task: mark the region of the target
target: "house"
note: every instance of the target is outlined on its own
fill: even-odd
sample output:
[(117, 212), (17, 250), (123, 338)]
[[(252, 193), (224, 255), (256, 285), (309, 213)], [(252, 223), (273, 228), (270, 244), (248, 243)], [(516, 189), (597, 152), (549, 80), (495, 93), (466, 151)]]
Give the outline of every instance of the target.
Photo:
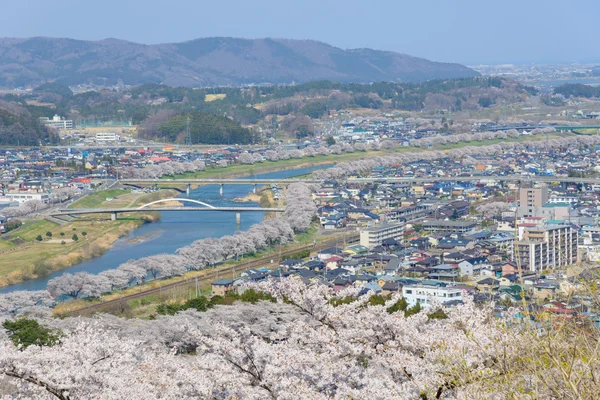
[(381, 287), (381, 294), (385, 296), (397, 293), (401, 290), (401, 285), (397, 282), (387, 282), (382, 286)]
[(229, 293), (235, 291), (234, 282), (233, 280), (229, 280), (221, 279), (223, 280), (218, 280), (211, 283), (212, 291), (212, 296), (220, 296), (224, 297)]
[(459, 274), (459, 270), (458, 266), (454, 265), (444, 264), (433, 266), (429, 268), (428, 278), (432, 279), (453, 280), (457, 278)]
[(417, 285), (408, 285), (402, 287), (402, 292), (403, 298), (405, 298), (409, 306), (413, 306), (419, 304), (423, 307), (428, 307), (433, 303), (446, 304), (457, 300), (462, 302), (462, 290), (450, 287), (444, 287), (428, 286), (419, 284)]
[(487, 264), (488, 261), (486, 257), (474, 257), (470, 258), (467, 258), (459, 263), (458, 266), (460, 270), (461, 275), (468, 276), (473, 276), (480, 275), (481, 270), (483, 266)]
[(330, 247), (332, 248), (327, 248), (320, 251), (317, 255), (318, 258), (322, 261), (329, 258), (333, 256), (342, 256), (343, 254), (343, 250), (342, 248), (334, 247)]
[(477, 282), (477, 287), (481, 292), (485, 292), (490, 293), (499, 289), (500, 285), (499, 281), (493, 278), (486, 278)]

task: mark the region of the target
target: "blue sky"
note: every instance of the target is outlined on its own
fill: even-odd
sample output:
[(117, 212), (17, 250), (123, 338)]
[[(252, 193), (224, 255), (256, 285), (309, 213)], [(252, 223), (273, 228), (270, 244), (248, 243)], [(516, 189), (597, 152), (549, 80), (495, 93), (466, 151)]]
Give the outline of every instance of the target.
[(200, 37), (221, 36), (250, 38), (271, 37), (318, 40), (343, 48), (367, 47), (395, 51), (438, 61), (449, 61), (467, 64), (484, 63), (531, 63), (600, 61), (600, 0), (420, 0), (370, 1), (344, 0), (212, 0), (23, 0), (19, 1), (4, 1), (0, 10), (0, 37), (45, 36), (95, 40), (111, 37), (149, 44), (189, 40)]

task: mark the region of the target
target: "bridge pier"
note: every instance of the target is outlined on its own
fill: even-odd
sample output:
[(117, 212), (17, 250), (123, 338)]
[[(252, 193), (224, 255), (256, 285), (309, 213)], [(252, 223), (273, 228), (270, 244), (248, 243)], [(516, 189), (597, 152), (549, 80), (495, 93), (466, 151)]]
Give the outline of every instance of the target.
[(192, 185), (188, 184), (186, 186), (186, 194), (189, 198), (190, 194), (190, 186)]
[(253, 194), (256, 194), (257, 192), (257, 184), (254, 184), (253, 187)]
[(113, 213), (111, 213), (111, 219), (112, 221), (116, 221), (117, 219), (117, 213), (115, 212)]
[(236, 225), (240, 225), (241, 223), (241, 214), (238, 210), (238, 212), (236, 212)]
[(224, 190), (224, 184), (220, 184), (220, 195), (223, 196)]

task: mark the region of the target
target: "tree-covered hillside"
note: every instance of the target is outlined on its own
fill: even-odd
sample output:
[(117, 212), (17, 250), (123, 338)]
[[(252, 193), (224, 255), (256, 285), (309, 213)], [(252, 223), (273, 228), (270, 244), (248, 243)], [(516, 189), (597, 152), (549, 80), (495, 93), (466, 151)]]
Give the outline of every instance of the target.
[(10, 145), (33, 146), (37, 146), (41, 144), (52, 143), (56, 142), (57, 138), (55, 134), (42, 125), (37, 118), (25, 110), (11, 111), (10, 109), (2, 108), (3, 104), (0, 104), (0, 145)]
[(192, 143), (213, 144), (249, 144), (253, 142), (253, 138), (252, 131), (243, 127), (235, 121), (225, 117), (203, 112), (193, 112), (180, 114), (168, 113), (160, 113), (147, 120), (140, 128), (140, 136), (147, 138), (156, 138), (170, 142), (184, 142), (188, 117), (190, 121), (190, 132)]

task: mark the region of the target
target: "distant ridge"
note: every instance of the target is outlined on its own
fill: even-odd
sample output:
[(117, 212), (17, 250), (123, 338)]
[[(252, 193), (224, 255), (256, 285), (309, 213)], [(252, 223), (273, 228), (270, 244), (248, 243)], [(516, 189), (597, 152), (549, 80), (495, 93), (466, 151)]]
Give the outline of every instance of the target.
[(99, 41), (86, 41), (61, 38), (34, 37), (26, 39), (0, 38), (0, 87), (11, 88), (31, 85), (35, 86), (47, 81), (54, 81), (69, 85), (88, 83), (111, 85), (121, 82), (128, 85), (137, 85), (147, 83), (160, 83), (173, 86), (192, 86), (190, 87), (259, 84), (284, 84), (321, 80), (362, 83), (380, 81), (418, 82), (434, 79), (460, 78), (478, 76), (477, 72), (459, 64), (435, 62), (398, 53), (368, 49), (345, 50), (312, 40), (264, 39), (244, 39), (219, 37), (198, 39), (187, 42), (147, 45), (111, 38)]

